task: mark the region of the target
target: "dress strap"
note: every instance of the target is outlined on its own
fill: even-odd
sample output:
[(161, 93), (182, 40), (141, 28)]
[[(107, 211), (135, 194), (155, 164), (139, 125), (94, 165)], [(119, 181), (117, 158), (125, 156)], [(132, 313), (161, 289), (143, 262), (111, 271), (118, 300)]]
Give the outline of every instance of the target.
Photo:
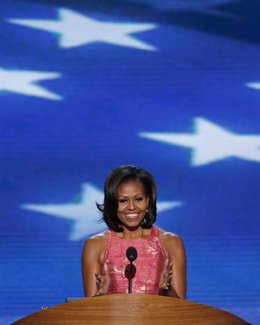
[(167, 256), (164, 250), (163, 249), (159, 235), (159, 228), (155, 226), (153, 226), (151, 230), (151, 238), (152, 238), (158, 242), (158, 247), (159, 247), (162, 254), (164, 258), (167, 258)]
[(159, 237), (159, 228), (155, 226), (152, 226), (151, 231), (151, 237)]
[(108, 230), (108, 240), (104, 256), (104, 259), (105, 261), (108, 255), (111, 244), (111, 237), (113, 236), (113, 232), (110, 230)]

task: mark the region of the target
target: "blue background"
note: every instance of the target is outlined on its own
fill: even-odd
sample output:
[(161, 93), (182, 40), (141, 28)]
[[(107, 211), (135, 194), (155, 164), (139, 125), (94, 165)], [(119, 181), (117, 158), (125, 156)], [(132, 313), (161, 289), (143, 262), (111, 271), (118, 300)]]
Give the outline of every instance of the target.
[[(94, 233), (105, 230), (105, 226), (96, 222), (100, 218), (93, 202), (102, 200), (103, 183), (110, 170), (122, 164), (138, 165), (150, 171), (158, 184), (159, 202), (175, 202), (176, 206), (158, 210), (157, 226), (178, 234), (184, 239), (188, 260), (188, 299), (227, 310), (254, 324), (260, 323), (259, 284), (260, 265), (259, 214), (260, 110), (260, 5), (258, 1), (204, 1), (194, 0), (164, 1), (163, 5), (159, 0), (126, 1), (19, 1), (1, 1), (0, 9), (0, 68), (13, 73), (9, 81), (0, 75), (0, 169), (0, 213), (0, 324), (8, 324), (45, 306), (51, 306), (63, 303), (66, 297), (82, 297), (81, 254), (84, 240)], [(60, 33), (22, 25), (21, 20), (40, 20), (58, 22), (61, 9), (100, 22), (118, 24), (118, 31), (126, 24), (154, 24), (154, 28), (125, 35), (154, 48), (146, 49), (104, 41), (109, 33), (104, 26), (104, 39), (68, 47), (60, 47)], [(198, 148), (157, 141), (141, 136), (143, 132), (160, 134), (167, 133), (195, 136), (199, 131), (198, 118), (204, 124), (211, 123), (200, 143), (206, 162), (193, 164)], [(39, 79), (30, 84), (53, 93), (45, 96), (23, 93), (21, 85), (11, 90), (19, 72), (32, 71), (61, 74), (52, 79)], [(206, 161), (211, 150), (218, 152), (224, 146), (229, 147), (227, 156)], [(230, 134), (228, 138), (211, 138), (212, 124)], [(247, 151), (250, 136), (254, 136), (253, 157)], [(244, 158), (238, 154), (242, 137), (246, 142)], [(86, 25), (76, 33), (87, 35), (91, 32)], [(76, 23), (66, 27), (65, 33), (77, 27)], [(239, 139), (237, 149), (231, 139)]]

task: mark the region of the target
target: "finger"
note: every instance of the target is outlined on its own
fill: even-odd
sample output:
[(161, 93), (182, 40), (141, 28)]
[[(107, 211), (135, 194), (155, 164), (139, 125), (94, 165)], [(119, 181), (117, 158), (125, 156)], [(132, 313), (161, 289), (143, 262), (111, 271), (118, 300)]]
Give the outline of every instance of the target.
[(168, 290), (170, 286), (170, 283), (165, 282), (163, 285), (163, 289), (164, 289)]
[(109, 271), (107, 263), (104, 263), (103, 265), (103, 269), (104, 275), (108, 275), (109, 273)]
[(96, 296), (102, 296), (103, 294), (101, 289), (98, 289), (95, 295)]
[(171, 269), (170, 271), (168, 271), (164, 274), (168, 277), (172, 277), (173, 273)]
[(164, 262), (164, 268), (167, 268), (169, 264), (169, 260), (167, 257)]

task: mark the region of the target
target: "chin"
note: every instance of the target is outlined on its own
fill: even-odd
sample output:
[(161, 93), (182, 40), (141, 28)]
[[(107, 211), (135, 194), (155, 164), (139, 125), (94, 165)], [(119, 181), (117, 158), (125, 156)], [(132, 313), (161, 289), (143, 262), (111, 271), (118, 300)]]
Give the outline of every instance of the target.
[(140, 227), (141, 227), (143, 220), (140, 221), (139, 219), (139, 221), (127, 222), (123, 224), (126, 228), (130, 229), (135, 230)]

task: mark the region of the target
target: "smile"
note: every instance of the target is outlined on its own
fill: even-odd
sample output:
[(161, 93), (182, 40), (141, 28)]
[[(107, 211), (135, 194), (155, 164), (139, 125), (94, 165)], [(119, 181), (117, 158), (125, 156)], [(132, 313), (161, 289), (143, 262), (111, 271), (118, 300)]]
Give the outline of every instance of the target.
[(139, 214), (137, 213), (132, 213), (130, 214), (126, 214), (126, 217), (129, 218), (137, 218)]

